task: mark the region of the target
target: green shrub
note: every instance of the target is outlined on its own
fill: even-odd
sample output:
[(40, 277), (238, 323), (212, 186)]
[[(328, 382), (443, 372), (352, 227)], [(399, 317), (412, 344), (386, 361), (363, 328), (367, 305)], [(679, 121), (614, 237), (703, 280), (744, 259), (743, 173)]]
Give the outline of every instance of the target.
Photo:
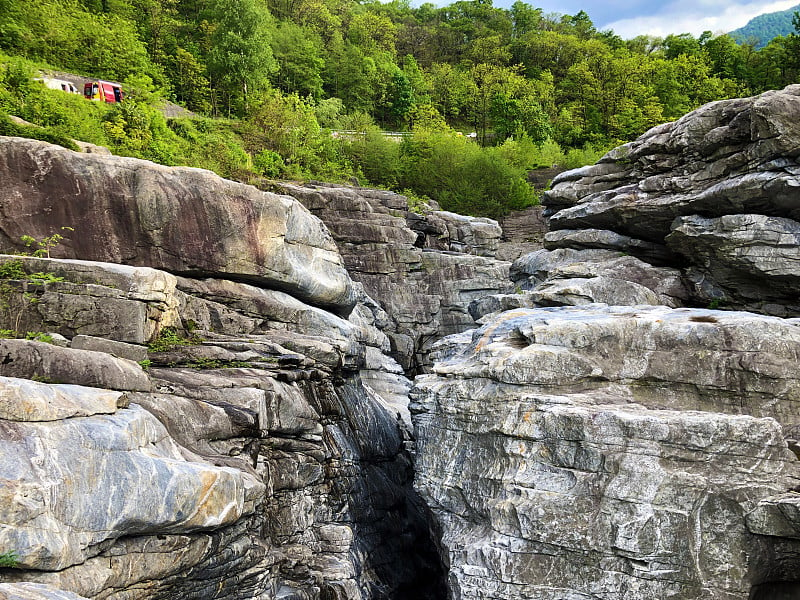
[(532, 187), (525, 181), (526, 170), (510, 162), (502, 149), (494, 148), (482, 148), (473, 141), (452, 132), (430, 131), (414, 131), (413, 136), (403, 142), (401, 149), (403, 168), (402, 186), (437, 201), (443, 209), (469, 215), (497, 218), (512, 210), (517, 210), (536, 203), (537, 199)]
[(343, 147), (349, 159), (356, 165), (368, 184), (390, 188), (396, 188), (402, 176), (401, 148), (399, 143), (384, 136), (375, 125), (368, 127), (363, 134), (343, 141)]
[(17, 566), (18, 562), (18, 555), (13, 551), (9, 551), (0, 553), (0, 568), (12, 568)]
[(281, 156), (274, 151), (265, 149), (256, 154), (253, 159), (253, 164), (255, 171), (267, 178), (278, 178), (285, 172), (286, 166)]
[(0, 264), (0, 279), (21, 280), (27, 280), (28, 275), (24, 268), (24, 264), (22, 260), (10, 260)]
[(29, 340), (42, 342), (52, 344), (54, 340), (52, 336), (49, 334), (41, 332), (26, 332), (24, 339)]
[(195, 336), (187, 337), (180, 335), (174, 327), (164, 327), (157, 337), (148, 345), (148, 352), (166, 352), (181, 346), (191, 345), (199, 343), (201, 340)]
[(0, 135), (14, 137), (19, 137), (39, 140), (58, 145), (71, 150), (79, 151), (79, 148), (72, 139), (54, 132), (50, 130), (34, 126), (20, 125), (15, 123), (10, 119), (8, 114), (0, 113)]
[(594, 146), (588, 143), (579, 149), (569, 149), (563, 161), (559, 164), (566, 169), (571, 169), (578, 168), (583, 166), (595, 164), (610, 148)]

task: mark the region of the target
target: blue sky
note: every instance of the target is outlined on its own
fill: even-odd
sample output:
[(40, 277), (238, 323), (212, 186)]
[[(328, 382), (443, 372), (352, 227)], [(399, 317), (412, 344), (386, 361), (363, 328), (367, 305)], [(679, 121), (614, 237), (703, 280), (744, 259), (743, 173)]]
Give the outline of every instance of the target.
[[(608, 0), (589, 2), (585, 0), (523, 0), (536, 7), (542, 8), (546, 13), (574, 14), (581, 10), (585, 11), (599, 29), (612, 29), (623, 38), (629, 39), (641, 34), (664, 36), (670, 33), (691, 33), (697, 36), (707, 29), (716, 33), (727, 32), (740, 27), (759, 14), (784, 10), (797, 5), (800, 0), (671, 0), (663, 2), (639, 0)], [(509, 7), (515, 0), (494, 0), (494, 6)]]

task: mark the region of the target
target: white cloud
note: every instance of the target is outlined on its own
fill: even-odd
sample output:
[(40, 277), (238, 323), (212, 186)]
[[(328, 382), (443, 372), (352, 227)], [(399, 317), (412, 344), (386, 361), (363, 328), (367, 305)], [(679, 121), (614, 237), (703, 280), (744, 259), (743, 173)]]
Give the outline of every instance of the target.
[(601, 29), (611, 29), (625, 40), (641, 35), (665, 36), (669, 34), (690, 33), (696, 36), (707, 30), (717, 34), (740, 28), (753, 18), (761, 14), (786, 10), (797, 5), (798, 0), (781, 0), (732, 5), (728, 2), (720, 2), (712, 0), (697, 0), (690, 3), (683, 0), (669, 3), (659, 10), (659, 14), (619, 20), (605, 25)]

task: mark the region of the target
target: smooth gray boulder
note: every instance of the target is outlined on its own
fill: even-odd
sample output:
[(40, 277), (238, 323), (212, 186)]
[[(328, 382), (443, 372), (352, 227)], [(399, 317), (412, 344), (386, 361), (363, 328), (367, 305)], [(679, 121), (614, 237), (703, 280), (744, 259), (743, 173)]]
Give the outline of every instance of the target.
[(106, 390), (101, 390), (74, 385), (51, 385), (24, 379), (0, 377), (0, 419), (29, 422), (54, 421), (75, 417), (83, 417), (101, 414), (113, 414), (119, 408), (128, 407), (128, 397), (125, 393)]
[(12, 255), (0, 255), (0, 266), (6, 274), (0, 284), (0, 319), (11, 329), (22, 335), (26, 332), (53, 331), (68, 337), (84, 335), (106, 338), (110, 340), (141, 345), (150, 342), (162, 329), (180, 324), (178, 312), (181, 296), (176, 290), (176, 278), (168, 273), (147, 267), (139, 267), (91, 261), (63, 260)]
[(440, 219), (446, 229), (446, 235), (441, 236), (448, 240), (447, 250), (469, 254), (475, 254), (480, 256), (495, 257), (501, 241), (502, 231), (497, 221), (491, 219), (461, 215), (447, 211), (431, 211), (430, 218)]
[[(0, 547), (15, 549), (20, 569), (59, 570), (81, 563), (103, 549), (103, 542), (121, 537), (161, 531), (168, 533), (188, 532), (230, 524), (253, 511), (265, 488), (255, 477), (236, 469), (219, 468), (199, 460), (187, 460), (185, 453), (174, 443), (158, 420), (140, 407), (133, 405), (112, 415), (99, 415), (69, 419), (59, 425), (27, 422), (3, 423), (1, 478), (7, 482), (2, 488)], [(131, 486), (134, 480), (148, 485)]]
[(42, 342), (17, 339), (1, 339), (0, 344), (0, 375), (7, 377), (18, 377), (43, 381), (47, 383), (63, 383), (126, 391), (149, 391), (151, 386), (149, 379), (138, 363), (129, 360), (115, 357), (103, 352), (65, 348)]
[(521, 290), (538, 294), (542, 299), (541, 305), (569, 305), (598, 302), (616, 305), (658, 304), (673, 307), (682, 306), (691, 296), (679, 270), (666, 267), (656, 267), (635, 257), (605, 249), (581, 249), (560, 248), (552, 251), (542, 250), (520, 257), (511, 267), (511, 277)]
[(657, 244), (637, 239), (606, 230), (592, 229), (569, 230), (563, 229), (546, 233), (544, 239), (544, 249), (553, 250), (564, 248), (571, 248), (576, 250), (591, 249), (605, 249), (633, 255), (653, 264), (668, 264), (672, 256), (670, 250), (663, 244)]
[(4, 218), (0, 224), (0, 245), (7, 250), (24, 249), (19, 237), (26, 235), (39, 239), (61, 232), (62, 227), (74, 228), (53, 251), (55, 256), (152, 267), (179, 274), (217, 274), (287, 291), (310, 303), (347, 315), (355, 304), (352, 284), (331, 235), (322, 223), (295, 200), (224, 179), (206, 170), (182, 167), (167, 167), (132, 158), (76, 153), (57, 146), (33, 140), (2, 137), (0, 141), (0, 205)]
[(795, 491), (790, 493), (764, 499), (747, 515), (747, 526), (751, 532), (769, 536), (800, 539), (800, 492)]
[[(714, 219), (692, 216), (677, 219), (666, 241), (678, 253), (687, 257), (695, 267), (688, 272), (690, 281), (697, 282), (695, 296), (706, 296), (709, 301), (716, 299), (761, 312), (783, 315), (800, 313), (800, 302), (795, 295), (800, 280), (800, 223), (790, 219), (757, 215), (727, 215)], [(712, 281), (715, 289), (705, 288), (706, 281)]]
[(12, 584), (0, 583), (0, 600), (87, 600), (83, 597), (66, 591), (56, 589), (43, 584), (25, 583)]

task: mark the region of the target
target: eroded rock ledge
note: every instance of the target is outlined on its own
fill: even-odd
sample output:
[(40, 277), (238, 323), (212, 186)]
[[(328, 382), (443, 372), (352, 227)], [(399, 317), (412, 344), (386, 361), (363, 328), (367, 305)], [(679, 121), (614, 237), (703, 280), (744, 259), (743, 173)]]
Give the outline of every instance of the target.
[(510, 270), (518, 293), (487, 296), (472, 303), (470, 313), (483, 327), (439, 341), (433, 348), (434, 372), (417, 378), (411, 404), (418, 440), (416, 487), (431, 506), (440, 527), (452, 598), (565, 600), (664, 599), (782, 600), (800, 595), (798, 534), (800, 394), (795, 370), (800, 353), (795, 283), (800, 255), (797, 192), (800, 187), (800, 85), (759, 96), (713, 103), (609, 153), (596, 165), (558, 175), (545, 198), (551, 229), (545, 237), (545, 249), (518, 258)]
[(512, 277), (521, 290), (536, 292), (534, 297), (500, 299), (505, 307), (541, 305), (580, 304), (591, 302), (711, 307), (750, 311), (786, 317), (800, 315), (796, 291), (800, 269), (800, 209), (796, 200), (800, 183), (800, 85), (754, 97), (712, 102), (674, 122), (655, 127), (636, 140), (607, 153), (597, 164), (557, 175), (543, 200), (551, 231), (545, 236), (545, 250), (519, 259), (511, 269)]
[(415, 212), (409, 209), (407, 197), (392, 192), (323, 184), (294, 185), (282, 184), (282, 191), (298, 199), (327, 225), (337, 242), (347, 268), (352, 277), (363, 284), (365, 291), (381, 305), (389, 317), (383, 327), (391, 341), (391, 354), (411, 375), (430, 368), (428, 353), (432, 344), (442, 337), (472, 328), (476, 324), (468, 310), (470, 302), (488, 295), (507, 292), (514, 287), (508, 277), (510, 262), (495, 259), (502, 233), (497, 222), (483, 218), (468, 217), (428, 208)]

